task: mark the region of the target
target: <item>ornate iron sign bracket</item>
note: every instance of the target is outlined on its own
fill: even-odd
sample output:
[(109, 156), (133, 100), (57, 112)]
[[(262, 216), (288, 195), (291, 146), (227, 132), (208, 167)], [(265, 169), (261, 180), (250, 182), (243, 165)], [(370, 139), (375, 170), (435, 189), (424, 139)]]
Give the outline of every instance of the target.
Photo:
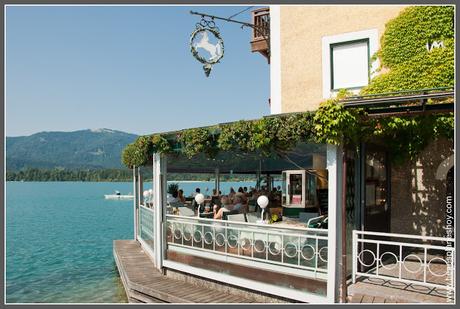
[[(251, 23), (243, 22), (229, 18), (225, 18), (207, 14), (191, 11), (190, 14), (201, 16), (201, 21), (196, 24), (196, 28), (192, 33), (190, 39), (190, 46), (192, 55), (199, 61), (204, 64), (203, 68), (207, 77), (208, 77), (212, 69), (212, 66), (220, 61), (224, 54), (224, 46), (222, 37), (220, 35), (219, 29), (215, 24), (214, 20), (216, 19), (236, 23), (241, 25), (241, 28), (248, 27), (252, 28), (258, 34), (267, 42), (267, 46), (270, 47), (269, 36), (266, 35), (266, 28), (262, 26), (257, 26)], [(209, 59), (201, 55), (197, 49), (202, 48), (210, 54)], [(217, 43), (213, 44), (209, 42), (211, 35), (216, 39)], [(197, 41), (199, 37), (201, 41)], [(270, 51), (268, 48), (268, 54)]]

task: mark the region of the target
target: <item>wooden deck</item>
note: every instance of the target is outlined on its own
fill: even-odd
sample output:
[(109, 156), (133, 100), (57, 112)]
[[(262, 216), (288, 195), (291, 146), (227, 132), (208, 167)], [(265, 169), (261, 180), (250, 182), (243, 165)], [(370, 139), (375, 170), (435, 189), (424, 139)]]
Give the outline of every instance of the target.
[(115, 240), (113, 243), (113, 249), (115, 261), (129, 301), (131, 303), (250, 303), (253, 301), (234, 295), (226, 294), (206, 288), (201, 288), (195, 285), (166, 277), (156, 270), (151, 260), (143, 250), (138, 242), (134, 240)]
[[(358, 277), (357, 282), (349, 285), (348, 292), (351, 296), (349, 300), (355, 303), (444, 303), (448, 302), (447, 293), (447, 289), (437, 288), (431, 288), (417, 284), (408, 284), (396, 281), (377, 278)], [(423, 281), (423, 272), (417, 262), (411, 261), (406, 261), (401, 273), (402, 278), (418, 281)], [(397, 263), (388, 263), (383, 267), (379, 267), (378, 274), (396, 278), (398, 277), (399, 268)], [(427, 282), (441, 284), (446, 282), (448, 276), (435, 276), (428, 271), (426, 275)], [(447, 273), (446, 264), (431, 264), (431, 270), (436, 274), (442, 274)], [(376, 274), (375, 269), (369, 273)], [(411, 274), (407, 269), (414, 271)]]
[(354, 303), (436, 303), (443, 304), (447, 303), (446, 291), (441, 291), (438, 289), (432, 289), (420, 286), (410, 285), (404, 283), (378, 279), (372, 279), (366, 278), (348, 286), (349, 302)]

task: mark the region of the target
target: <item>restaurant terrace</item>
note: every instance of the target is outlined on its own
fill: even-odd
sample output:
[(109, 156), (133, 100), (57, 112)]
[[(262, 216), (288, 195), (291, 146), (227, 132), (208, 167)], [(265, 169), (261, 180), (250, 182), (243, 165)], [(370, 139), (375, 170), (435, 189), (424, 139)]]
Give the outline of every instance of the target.
[[(350, 300), (348, 294), (362, 295), (371, 290), (389, 290), (386, 297), (391, 300), (394, 294), (409, 299), (415, 295), (424, 302), (445, 302), (446, 295), (456, 287), (450, 279), (455, 273), (454, 268), (455, 242), (453, 238), (396, 233), (390, 228), (381, 233), (380, 226), (392, 223), (387, 211), (391, 202), (391, 193), (387, 186), (391, 177), (383, 145), (365, 142), (356, 151), (345, 146), (319, 142), (300, 130), (312, 130), (304, 124), (315, 116), (304, 113), (266, 117), (272, 124), (306, 122), (293, 129), (300, 132), (295, 139), (272, 138), (279, 143), (250, 148), (251, 142), (241, 143), (245, 122), (239, 122), (239, 129), (228, 129), (231, 147), (220, 144), (218, 138), (226, 124), (196, 129), (187, 137), (181, 135), (184, 131), (163, 133), (155, 144), (126, 151), (125, 157), (134, 157), (151, 171), (152, 182), (147, 182), (139, 166), (130, 161), (133, 171), (135, 239), (160, 274), (189, 281), (199, 281), (201, 285), (218, 289), (227, 288), (250, 302), (292, 301), (314, 303), (331, 303)], [(393, 115), (442, 115), (453, 111), (453, 91), (448, 89), (436, 89), (419, 92), (386, 94), (382, 96), (354, 97), (341, 102), (345, 108), (361, 107), (372, 117), (389, 117)], [(175, 190), (168, 190), (168, 175), (188, 174), (213, 174), (214, 192), (200, 192), (180, 200)], [(253, 175), (253, 186), (240, 193), (240, 199), (222, 187), (221, 176), (239, 174)], [(114, 249), (119, 269), (123, 267), (117, 245)], [(203, 148), (192, 148), (194, 139), (203, 141)], [(265, 121), (253, 121), (256, 127), (266, 125)], [(138, 160), (146, 152), (148, 160)], [(223, 196), (229, 197), (230, 202), (224, 202)], [(199, 136), (204, 130), (209, 133), (205, 136)], [(445, 175), (451, 166), (444, 166)], [(215, 217), (223, 209), (221, 218)], [(217, 302), (216, 298), (205, 301)]]

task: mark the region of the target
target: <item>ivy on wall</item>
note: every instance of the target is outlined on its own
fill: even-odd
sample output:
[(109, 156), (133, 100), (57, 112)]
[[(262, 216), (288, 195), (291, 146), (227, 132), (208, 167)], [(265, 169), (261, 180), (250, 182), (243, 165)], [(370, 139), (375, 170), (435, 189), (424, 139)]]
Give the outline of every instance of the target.
[(454, 6), (417, 6), (406, 8), (401, 14), (386, 24), (385, 31), (381, 38), (381, 48), (376, 55), (380, 62), (380, 69), (387, 72), (375, 77), (368, 86), (361, 90), (363, 94), (392, 92), (403, 90), (411, 90), (454, 86)]
[[(446, 87), (453, 87), (455, 70), (454, 63), (454, 6), (415, 6), (406, 8), (395, 18), (387, 23), (384, 34), (381, 39), (381, 48), (376, 55), (380, 62), (380, 69), (383, 73), (374, 78), (360, 93), (365, 94), (373, 94), (409, 90)], [(413, 160), (428, 144), (432, 140), (439, 137), (453, 138), (454, 118), (453, 113), (437, 115), (430, 114), (402, 117), (387, 117), (372, 121), (374, 128), (370, 137), (376, 138), (384, 143), (390, 151), (390, 156), (395, 163), (402, 163), (408, 159)]]
[[(145, 165), (153, 153), (170, 153), (179, 152), (190, 158), (200, 153), (204, 153), (209, 157), (214, 157), (220, 150), (227, 151), (231, 150), (245, 153), (258, 152), (265, 155), (287, 151), (293, 148), (299, 141), (320, 143), (341, 144), (347, 147), (355, 147), (361, 142), (381, 143), (387, 147), (394, 162), (399, 163), (415, 158), (431, 140), (440, 137), (453, 138), (454, 114), (421, 114), (416, 116), (375, 118), (369, 118), (364, 109), (346, 108), (339, 101), (350, 94), (345, 91), (340, 91), (337, 97), (323, 102), (316, 112), (280, 115), (252, 121), (242, 121), (205, 128), (197, 128), (180, 131), (173, 137), (157, 134), (150, 136), (142, 136), (123, 150), (122, 162), (128, 167)], [(406, 8), (395, 18), (387, 23), (385, 31), (381, 39), (381, 50), (372, 58), (380, 61), (380, 74), (371, 80), (368, 86), (362, 89), (361, 94), (372, 94), (442, 87), (452, 87), (454, 83), (454, 6), (416, 6)]]

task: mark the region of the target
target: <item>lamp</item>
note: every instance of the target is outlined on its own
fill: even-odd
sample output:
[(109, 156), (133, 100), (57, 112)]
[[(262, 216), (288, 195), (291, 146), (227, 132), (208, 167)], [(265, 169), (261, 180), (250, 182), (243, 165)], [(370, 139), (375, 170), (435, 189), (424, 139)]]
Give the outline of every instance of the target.
[(199, 217), (201, 207), (201, 204), (205, 203), (204, 202), (205, 198), (203, 194), (200, 193), (196, 195), (195, 198), (196, 203), (198, 204), (197, 215)]
[(257, 203), (260, 207), (262, 209), (261, 214), (261, 221), (260, 219), (259, 223), (264, 223), (263, 217), (265, 208), (268, 206), (269, 202), (268, 196), (262, 195), (258, 197), (257, 202)]

